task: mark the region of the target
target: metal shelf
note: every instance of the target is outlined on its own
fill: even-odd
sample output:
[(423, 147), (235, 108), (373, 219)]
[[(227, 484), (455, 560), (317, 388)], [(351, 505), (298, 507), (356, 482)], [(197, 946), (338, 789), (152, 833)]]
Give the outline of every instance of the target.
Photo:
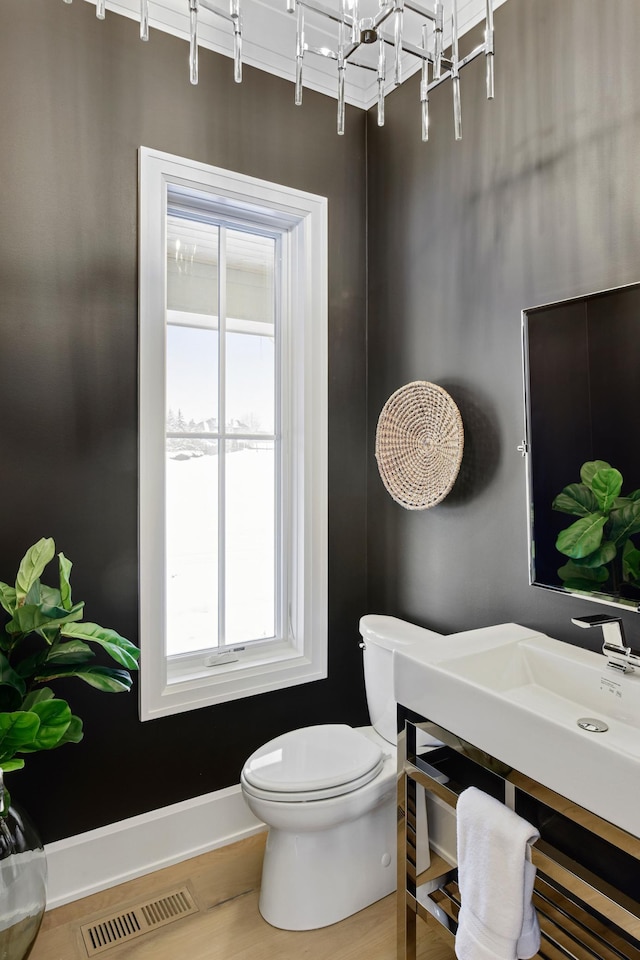
[[(640, 960), (640, 840), (558, 795), (465, 742), (430, 721), (419, 723), (407, 721), (399, 740), (399, 828), (398, 867), (399, 891), (398, 960), (416, 960), (416, 917), (420, 916), (432, 927), (439, 922), (438, 930), (446, 940), (454, 941), (460, 903), (456, 867), (434, 856), (431, 869), (417, 877), (415, 867), (417, 832), (416, 804), (421, 797), (420, 787), (455, 810), (460, 791), (473, 784), (515, 809), (525, 803), (528, 810), (540, 809), (542, 819), (568, 824), (577, 831), (579, 838), (600, 843), (634, 867), (631, 889), (619, 888), (615, 878), (600, 876), (589, 862), (580, 863), (580, 851), (559, 849), (562, 842), (542, 828), (541, 837), (531, 848), (531, 859), (537, 869), (534, 899), (541, 930), (540, 960)], [(421, 729), (442, 742), (442, 747), (423, 752), (416, 749), (416, 732)]]

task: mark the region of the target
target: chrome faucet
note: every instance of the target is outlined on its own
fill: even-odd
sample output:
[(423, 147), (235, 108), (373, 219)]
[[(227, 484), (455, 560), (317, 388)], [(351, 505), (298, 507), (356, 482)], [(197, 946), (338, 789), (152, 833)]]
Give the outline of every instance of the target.
[(607, 666), (612, 669), (624, 673), (633, 672), (635, 668), (640, 667), (640, 651), (634, 650), (626, 643), (623, 624), (620, 618), (606, 615), (596, 615), (580, 618), (572, 618), (571, 623), (582, 628), (588, 628), (601, 625), (603, 632), (604, 640), (601, 652), (607, 657)]

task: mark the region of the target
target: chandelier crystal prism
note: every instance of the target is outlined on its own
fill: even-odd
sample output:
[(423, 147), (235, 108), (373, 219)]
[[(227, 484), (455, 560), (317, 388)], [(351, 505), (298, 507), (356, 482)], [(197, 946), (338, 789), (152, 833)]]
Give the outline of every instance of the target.
[[(485, 23), (484, 40), (462, 59), (459, 55), (459, 34), (457, 0), (451, 0), (451, 45), (449, 58), (444, 53), (444, 0), (433, 0), (433, 7), (420, 0), (378, 0), (378, 8), (374, 15), (359, 16), (359, 5), (367, 0), (337, 0), (336, 10), (320, 0), (286, 0), (286, 10), (296, 19), (295, 64), (295, 105), (302, 105), (304, 64), (307, 55), (327, 58), (335, 62), (337, 71), (337, 132), (344, 135), (346, 106), (345, 83), (347, 65), (376, 73), (378, 126), (384, 126), (387, 71), (387, 53), (391, 50), (393, 76), (392, 87), (398, 87), (403, 81), (403, 54), (418, 60), (421, 75), (419, 89), (422, 140), (427, 142), (429, 135), (429, 92), (441, 84), (452, 81), (454, 139), (462, 139), (462, 116), (460, 82), (460, 71), (479, 56), (485, 56), (486, 98), (494, 99), (494, 47), (493, 0), (485, 0)], [(233, 35), (234, 82), (242, 82), (242, 19), (240, 0), (230, 0), (224, 9), (212, 0), (182, 0), (189, 8), (189, 77), (192, 84), (198, 84), (198, 28), (201, 12), (206, 11), (226, 22)], [(308, 14), (332, 25), (335, 31), (335, 48), (310, 45), (306, 39)], [(149, 0), (140, 0), (140, 39), (149, 40)], [(96, 0), (96, 18), (105, 19), (106, 0)], [(376, 50), (376, 62), (368, 62), (363, 52), (371, 48)], [(407, 16), (413, 20), (412, 40), (407, 35), (406, 24)], [(417, 22), (419, 41), (415, 41)], [(69, 5), (73, 0), (62, 0)]]

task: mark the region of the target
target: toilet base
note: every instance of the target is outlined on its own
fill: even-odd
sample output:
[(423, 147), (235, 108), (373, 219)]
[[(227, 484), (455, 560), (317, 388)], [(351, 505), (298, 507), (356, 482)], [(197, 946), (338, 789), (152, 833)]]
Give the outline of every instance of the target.
[(324, 927), (344, 919), (394, 891), (396, 887), (396, 797), (394, 789), (379, 805), (362, 817), (316, 832), (292, 832), (270, 827), (264, 859), (259, 906), (263, 918), (273, 926), (289, 930), (306, 930)]

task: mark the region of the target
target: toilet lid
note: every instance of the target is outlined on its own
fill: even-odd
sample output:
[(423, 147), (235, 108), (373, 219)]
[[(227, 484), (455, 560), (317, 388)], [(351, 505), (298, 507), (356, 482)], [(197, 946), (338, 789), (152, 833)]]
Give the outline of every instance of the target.
[(243, 779), (249, 786), (261, 791), (286, 795), (318, 792), (326, 795), (340, 787), (351, 784), (359, 786), (376, 776), (385, 759), (379, 746), (346, 724), (326, 724), (294, 730), (270, 741), (253, 753), (244, 766)]

